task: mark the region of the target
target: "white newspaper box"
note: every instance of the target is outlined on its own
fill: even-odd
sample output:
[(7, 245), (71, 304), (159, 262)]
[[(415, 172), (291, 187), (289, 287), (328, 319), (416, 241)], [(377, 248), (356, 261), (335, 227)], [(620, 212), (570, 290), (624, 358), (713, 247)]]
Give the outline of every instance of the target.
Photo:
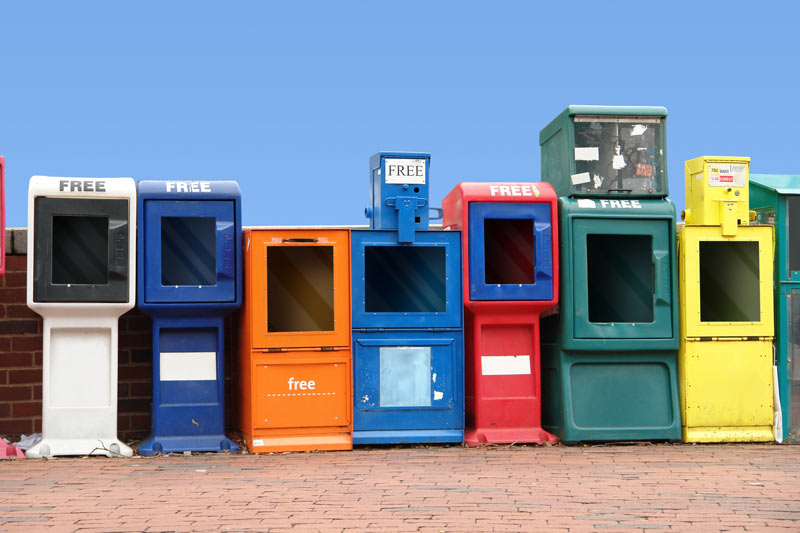
[(43, 317), (43, 382), (42, 441), (27, 450), (26, 455), (31, 458), (65, 455), (132, 456), (132, 449), (117, 439), (118, 340), (118, 318), (135, 305), (136, 256), (136, 185), (132, 178), (68, 178), (33, 176), (29, 183), (28, 217), (27, 305)]

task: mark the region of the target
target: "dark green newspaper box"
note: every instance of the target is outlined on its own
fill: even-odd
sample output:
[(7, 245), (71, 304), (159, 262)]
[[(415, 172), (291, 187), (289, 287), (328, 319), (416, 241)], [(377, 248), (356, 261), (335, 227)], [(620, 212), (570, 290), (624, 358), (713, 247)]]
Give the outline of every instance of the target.
[(677, 373), (679, 330), (677, 287), (676, 218), (674, 205), (667, 199), (665, 136), (666, 109), (659, 107), (626, 107), (570, 106), (539, 133), (542, 152), (542, 180), (551, 182), (559, 193), (561, 291), (559, 312), (542, 320), (542, 368), (543, 426), (565, 442), (631, 440), (680, 440), (681, 434)]

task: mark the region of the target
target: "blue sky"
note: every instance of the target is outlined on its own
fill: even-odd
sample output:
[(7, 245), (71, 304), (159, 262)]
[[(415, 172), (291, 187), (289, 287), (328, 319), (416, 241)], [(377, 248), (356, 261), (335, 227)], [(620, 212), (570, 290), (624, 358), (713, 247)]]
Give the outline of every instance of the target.
[(368, 156), (381, 149), (431, 152), (431, 202), (436, 206), (458, 181), (540, 179), (538, 131), (569, 104), (662, 105), (669, 110), (667, 147), (671, 197), (679, 210), (683, 207), (683, 161), (701, 155), (751, 156), (751, 172), (799, 174), (800, 10), (796, 2), (752, 4), (740, 10), (736, 4), (645, 2), (563, 2), (551, 7), (539, 2), (384, 2), (153, 2), (3, 3), (0, 12), (0, 153), (6, 156), (7, 225), (25, 226), (27, 185), (30, 175), (79, 176), (129, 176), (138, 179), (237, 178), (243, 191), (245, 225), (364, 224), (363, 209), (368, 203)]

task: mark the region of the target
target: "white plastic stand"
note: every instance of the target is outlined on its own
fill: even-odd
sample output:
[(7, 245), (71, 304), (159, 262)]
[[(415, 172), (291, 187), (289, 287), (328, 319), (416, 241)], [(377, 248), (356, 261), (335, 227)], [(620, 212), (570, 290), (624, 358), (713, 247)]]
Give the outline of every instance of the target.
[[(104, 192), (61, 192), (59, 182), (65, 179), (36, 176), (31, 179), (29, 190), (28, 219), (27, 305), (43, 317), (43, 383), (42, 440), (26, 451), (26, 456), (32, 458), (73, 455), (133, 456), (133, 450), (117, 438), (118, 344), (118, 318), (135, 305), (136, 255), (136, 184), (131, 178), (104, 178)], [(34, 212), (35, 198), (42, 196), (53, 197), (128, 200), (128, 293), (126, 302), (34, 302), (33, 284), (35, 255)]]

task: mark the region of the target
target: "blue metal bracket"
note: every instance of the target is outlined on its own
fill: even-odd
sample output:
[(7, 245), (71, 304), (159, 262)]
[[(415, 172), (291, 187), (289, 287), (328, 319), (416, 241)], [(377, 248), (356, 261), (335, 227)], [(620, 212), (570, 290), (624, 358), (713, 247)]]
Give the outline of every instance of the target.
[(413, 243), (415, 240), (415, 226), (416, 224), (415, 215), (417, 208), (421, 208), (427, 206), (428, 200), (425, 198), (421, 198), (413, 196), (400, 196), (393, 198), (387, 198), (385, 202), (387, 206), (397, 209), (397, 217), (398, 243)]

